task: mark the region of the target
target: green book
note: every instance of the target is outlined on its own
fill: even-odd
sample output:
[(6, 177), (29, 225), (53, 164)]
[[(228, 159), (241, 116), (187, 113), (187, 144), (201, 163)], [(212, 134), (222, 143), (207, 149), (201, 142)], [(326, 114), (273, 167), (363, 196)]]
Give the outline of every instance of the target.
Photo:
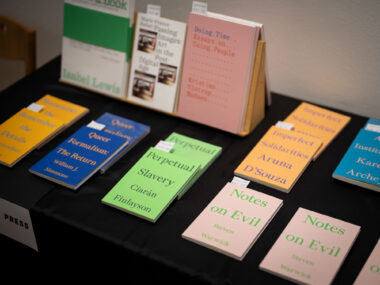
[(62, 49), (60, 81), (74, 85), (116, 98), (125, 98), (127, 92), (133, 35), (133, 28), (135, 8), (135, 0), (109, 0), (105, 1), (95, 0), (65, 0), (63, 7), (63, 26)]
[(199, 163), (194, 159), (190, 157), (185, 157), (156, 149), (151, 147), (124, 176), (106, 195), (102, 200), (103, 203), (152, 222), (156, 221), (175, 198), (195, 175), (199, 168)]
[(175, 142), (174, 146), (171, 151), (171, 153), (187, 158), (191, 158), (196, 161), (200, 164), (200, 168), (198, 172), (186, 186), (182, 190), (179, 194), (177, 198), (180, 199), (186, 192), (197, 180), (207, 169), (222, 152), (222, 147), (211, 144), (195, 139), (174, 132), (164, 141), (171, 142)]

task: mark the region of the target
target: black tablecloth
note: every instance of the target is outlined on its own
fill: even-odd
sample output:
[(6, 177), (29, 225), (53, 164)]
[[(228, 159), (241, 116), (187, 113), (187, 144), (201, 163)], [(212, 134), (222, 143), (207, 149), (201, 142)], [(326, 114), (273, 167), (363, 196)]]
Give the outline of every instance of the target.
[[(288, 281), (271, 275), (258, 269), (259, 264), (299, 207), (311, 210), (361, 226), (361, 233), (334, 280), (334, 284), (351, 284), (361, 269), (379, 237), (380, 197), (379, 193), (334, 180), (331, 175), (347, 149), (368, 118), (357, 116), (340, 110), (336, 111), (352, 116), (350, 123), (315, 162), (311, 163), (289, 194), (252, 182), (249, 187), (284, 200), (283, 206), (243, 260), (238, 261), (180, 238), (181, 234), (228, 181), (233, 178), (233, 171), (269, 128), (279, 120), (283, 120), (301, 101), (273, 93), (273, 105), (266, 109), (265, 120), (248, 136), (244, 138), (189, 121), (146, 109), (71, 86), (59, 83), (60, 57), (57, 57), (37, 71), (7, 89), (0, 95), (1, 105), (0, 121), (4, 121), (22, 108), (48, 94), (88, 107), (91, 112), (40, 150), (34, 151), (12, 168), (0, 167), (1, 188), (0, 196), (16, 201), (23, 200), (30, 209), (40, 252), (36, 253), (1, 236), (0, 251), (7, 257), (17, 254), (21, 259), (44, 264), (44, 269), (62, 267), (68, 273), (91, 264), (93, 270), (89, 276), (107, 275), (130, 281), (143, 283), (164, 280), (192, 284), (196, 283), (235, 284), (288, 283)], [(189, 190), (181, 200), (176, 200), (154, 224), (102, 204), (100, 200), (123, 176), (148, 148), (172, 133), (176, 132), (223, 147), (222, 154)], [(129, 152), (104, 175), (96, 174), (75, 192), (29, 173), (28, 168), (39, 160), (81, 126), (100, 116), (106, 111), (149, 125), (152, 132)]]

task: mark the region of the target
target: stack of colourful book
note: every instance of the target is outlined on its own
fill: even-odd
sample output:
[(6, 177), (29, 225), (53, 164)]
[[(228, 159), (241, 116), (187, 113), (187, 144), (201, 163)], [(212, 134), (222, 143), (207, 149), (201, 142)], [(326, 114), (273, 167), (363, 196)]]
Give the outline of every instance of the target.
[(102, 200), (103, 203), (155, 223), (157, 220), (172, 202), (175, 198), (180, 199), (215, 160), (220, 154), (222, 150), (221, 147), (179, 134), (174, 132), (170, 136), (166, 138), (165, 142), (175, 145), (170, 149), (162, 150), (157, 147), (151, 147), (107, 194)]
[(306, 103), (301, 103), (284, 121), (291, 128), (285, 129), (273, 125), (240, 164), (233, 173), (238, 176), (266, 185), (281, 191), (289, 193), (295, 184), (312, 160), (316, 158), (330, 143), (339, 133), (349, 121), (350, 117), (316, 106)]
[(222, 151), (222, 147), (208, 143), (186, 136), (173, 132), (170, 136), (165, 139), (165, 141), (175, 143), (171, 151), (173, 153), (185, 157), (191, 157), (197, 161), (200, 165), (200, 168), (198, 172), (182, 191), (178, 194), (178, 199), (182, 197), (186, 192), (202, 175), (214, 161), (218, 158)]
[(149, 132), (149, 127), (108, 113), (106, 113), (99, 118), (99, 122), (93, 122), (82, 127), (43, 158), (30, 168), (30, 172), (74, 190), (78, 189), (79, 187), (100, 169), (106, 170), (131, 148)]

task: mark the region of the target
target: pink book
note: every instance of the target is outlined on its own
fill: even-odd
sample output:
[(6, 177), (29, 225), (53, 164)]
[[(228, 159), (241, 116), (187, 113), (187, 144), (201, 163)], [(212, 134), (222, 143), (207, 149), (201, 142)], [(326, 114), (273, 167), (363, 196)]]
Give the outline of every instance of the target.
[(376, 285), (380, 284), (380, 239), (379, 239), (375, 247), (364, 265), (360, 273), (356, 279), (354, 283), (354, 285)]
[(193, 222), (183, 233), (181, 237), (236, 259), (242, 260), (250, 249), (256, 240), (272, 219), (282, 205), (282, 200), (276, 198), (232, 183), (227, 183), (224, 187)]
[(300, 207), (272, 247), (259, 266), (259, 268), (294, 282), (304, 284), (330, 284), (333, 280), (359, 233), (360, 227), (331, 217), (301, 208)]
[(210, 12), (208, 16), (193, 14), (189, 14), (186, 44), (185, 48), (183, 70), (178, 108), (178, 116), (233, 133), (240, 132), (243, 126), (249, 94), (257, 42), (260, 31), (260, 27), (255, 23)]

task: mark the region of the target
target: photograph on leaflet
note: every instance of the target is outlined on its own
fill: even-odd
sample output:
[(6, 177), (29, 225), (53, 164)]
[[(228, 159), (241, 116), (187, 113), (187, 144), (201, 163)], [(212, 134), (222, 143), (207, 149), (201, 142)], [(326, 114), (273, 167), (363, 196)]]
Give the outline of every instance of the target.
[(176, 78), (177, 74), (177, 67), (161, 63), (160, 63), (158, 79), (158, 82), (163, 83), (169, 85), (174, 85), (175, 83)]
[(155, 83), (155, 76), (145, 73), (137, 71), (135, 71), (133, 82), (133, 96), (149, 101), (152, 101), (153, 99)]
[(138, 50), (149, 53), (154, 53), (156, 45), (157, 39), (157, 33), (155, 32), (149, 31), (144, 29), (140, 29), (139, 31), (138, 46)]

